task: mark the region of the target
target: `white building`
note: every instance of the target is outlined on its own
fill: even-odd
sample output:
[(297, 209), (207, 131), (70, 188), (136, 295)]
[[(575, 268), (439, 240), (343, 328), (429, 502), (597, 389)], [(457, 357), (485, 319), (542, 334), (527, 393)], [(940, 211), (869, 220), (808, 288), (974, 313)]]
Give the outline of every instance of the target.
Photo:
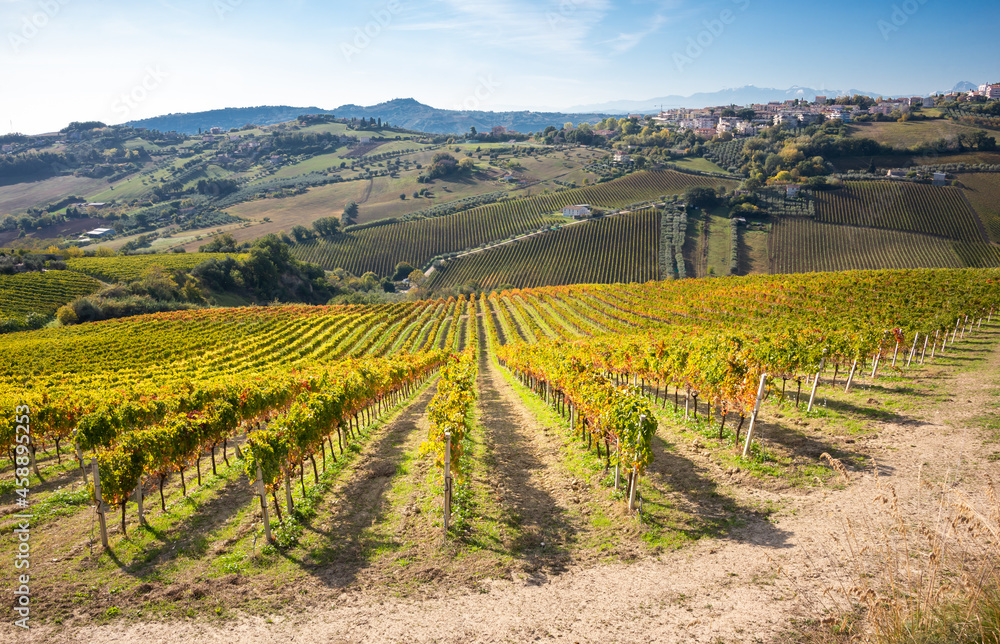
[(589, 204), (580, 204), (563, 208), (562, 212), (565, 217), (572, 218), (583, 218), (591, 216), (591, 208)]

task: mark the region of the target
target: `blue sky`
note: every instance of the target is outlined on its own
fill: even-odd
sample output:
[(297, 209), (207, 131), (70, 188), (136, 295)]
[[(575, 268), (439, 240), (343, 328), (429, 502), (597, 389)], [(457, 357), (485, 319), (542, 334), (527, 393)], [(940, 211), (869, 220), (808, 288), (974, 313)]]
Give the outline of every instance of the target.
[(890, 94), (948, 89), (957, 81), (1000, 81), (1000, 51), (995, 32), (1000, 23), (1000, 4), (993, 0), (843, 0), (833, 3), (750, 0), (391, 0), (349, 2), (301, 0), (0, 0), (0, 130), (33, 133), (55, 130), (72, 120), (98, 119), (111, 123), (169, 113), (272, 103), (333, 108), (346, 103), (370, 104), (408, 96), (437, 107), (558, 109), (622, 99), (641, 100), (672, 94), (683, 95), (745, 85), (784, 88), (794, 85), (836, 89), (857, 88)]

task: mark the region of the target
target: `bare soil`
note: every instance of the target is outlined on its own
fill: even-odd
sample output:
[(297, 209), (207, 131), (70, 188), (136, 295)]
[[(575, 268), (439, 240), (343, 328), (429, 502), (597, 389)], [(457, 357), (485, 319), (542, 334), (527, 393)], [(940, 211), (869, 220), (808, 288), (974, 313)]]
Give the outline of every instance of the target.
[[(307, 572), (278, 583), (233, 576), (171, 589), (181, 597), (208, 596), (227, 608), (224, 617), (101, 620), (92, 618), (67, 625), (37, 623), (29, 636), (5, 622), (0, 629), (7, 642), (289, 642), (516, 642), (540, 640), (583, 642), (771, 642), (801, 633), (803, 622), (823, 618), (831, 604), (824, 592), (849, 580), (851, 571), (842, 567), (840, 546), (848, 524), (863, 525), (877, 508), (873, 500), (892, 491), (901, 510), (910, 518), (933, 518), (948, 489), (963, 489), (973, 497), (997, 470), (995, 437), (984, 431), (981, 418), (996, 411), (1000, 385), (1000, 330), (995, 326), (955, 346), (944, 361), (922, 369), (911, 380), (883, 379), (867, 386), (875, 431), (855, 436), (843, 428), (823, 426), (827, 438), (849, 446), (861, 456), (837, 479), (815, 488), (763, 486), (721, 468), (704, 454), (674, 445), (661, 445), (649, 476), (681, 513), (709, 523), (737, 515), (739, 522), (673, 549), (657, 551), (642, 547), (645, 530), (590, 480), (574, 476), (565, 459), (565, 433), (538, 420), (489, 360), (481, 360), (478, 462), (471, 476), (479, 511), (500, 526), (492, 547), (475, 523), (457, 545), (440, 547), (440, 528), (422, 503), (429, 465), (414, 456), (424, 432), (426, 392), (368, 445), (345, 484), (337, 489), (312, 525), (325, 525), (327, 546), (314, 561), (301, 562)], [(903, 400), (891, 413), (876, 413), (886, 399)], [(254, 612), (246, 602), (264, 598), (267, 610)], [(610, 526), (594, 520), (595, 512), (610, 518)], [(755, 514), (753, 508), (778, 508)]]

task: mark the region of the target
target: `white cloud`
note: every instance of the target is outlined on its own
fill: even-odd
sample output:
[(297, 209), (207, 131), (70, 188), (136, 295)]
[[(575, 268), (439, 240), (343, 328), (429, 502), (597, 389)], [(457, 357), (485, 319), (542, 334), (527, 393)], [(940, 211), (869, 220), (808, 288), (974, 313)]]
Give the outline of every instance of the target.
[(423, 11), (422, 20), (398, 25), (399, 30), (447, 32), (449, 38), (462, 38), (483, 46), (527, 54), (546, 54), (591, 57), (592, 31), (597, 28), (613, 6), (610, 0), (550, 0), (546, 2), (528, 2), (524, 0), (438, 0), (436, 16), (429, 16)]
[(662, 14), (657, 14), (652, 20), (649, 27), (641, 31), (629, 33), (620, 33), (617, 37), (603, 42), (618, 54), (626, 53), (642, 42), (645, 38), (659, 31), (662, 26), (668, 22), (668, 18)]

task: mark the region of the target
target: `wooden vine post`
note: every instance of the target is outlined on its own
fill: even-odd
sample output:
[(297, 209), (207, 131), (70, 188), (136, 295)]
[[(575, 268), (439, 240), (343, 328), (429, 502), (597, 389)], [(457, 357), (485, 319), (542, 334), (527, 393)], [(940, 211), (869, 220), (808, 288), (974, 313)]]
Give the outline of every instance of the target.
[[(812, 411), (820, 379), (820, 375), (825, 365), (825, 356), (821, 360), (818, 371), (817, 371), (814, 379), (809, 401), (807, 408), (807, 414)], [(753, 422), (751, 420), (751, 428)]]
[[(630, 478), (631, 485), (630, 488), (628, 502), (628, 511), (635, 511), (635, 503), (639, 479), (639, 470), (633, 466)], [(645, 424), (646, 417), (643, 413), (640, 417), (640, 426)]]
[(913, 343), (907, 360), (906, 367), (907, 369), (910, 368), (913, 358), (915, 354), (919, 337), (919, 333), (916, 333), (914, 337)]
[(846, 385), (845, 389), (845, 393), (849, 393), (851, 388), (858, 364), (858, 360), (856, 357), (853, 362), (852, 366)]
[(745, 445), (743, 452), (743, 458), (747, 457), (749, 453), (749, 449), (752, 439), (756, 421), (763, 398), (766, 385), (767, 373), (761, 375), (759, 387), (754, 408), (752, 412), (750, 424), (747, 433)]
[(446, 431), (445, 437), (444, 476), (444, 515), (443, 519), (444, 533), (444, 538), (447, 538), (449, 526), (451, 510), (451, 506), (452, 478), (450, 464), (451, 466), (451, 433)]
[(259, 462), (257, 465), (257, 490), (261, 503), (263, 515), (263, 520), (266, 540), (270, 543), (273, 542), (270, 525), (267, 504), (266, 490), (264, 485), (262, 471)]
[(98, 461), (96, 457), (92, 457), (91, 464), (94, 483), (94, 493), (96, 504), (96, 509), (99, 519), (102, 543), (105, 549), (109, 549), (109, 545), (106, 521), (106, 514), (107, 507), (103, 500), (101, 492), (101, 485)]

